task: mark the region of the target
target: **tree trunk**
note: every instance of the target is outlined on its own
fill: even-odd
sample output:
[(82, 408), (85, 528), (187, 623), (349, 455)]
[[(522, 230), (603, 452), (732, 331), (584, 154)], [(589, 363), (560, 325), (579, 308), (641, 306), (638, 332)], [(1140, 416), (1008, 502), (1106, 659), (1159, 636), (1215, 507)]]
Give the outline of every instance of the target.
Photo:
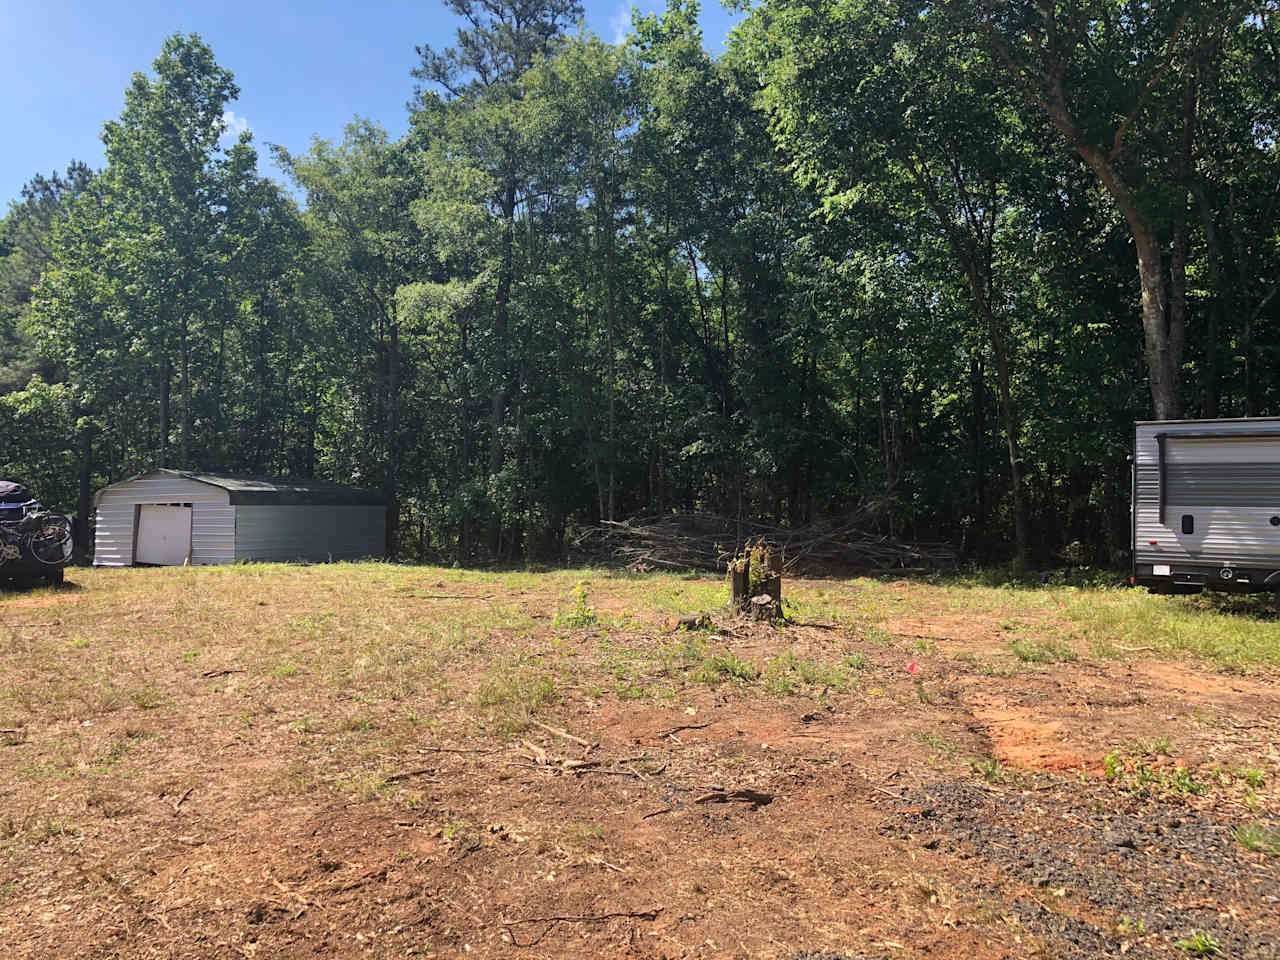
[(1206, 259), (1211, 296), (1205, 345), (1206, 360), (1203, 387), (1204, 396), (1201, 415), (1209, 420), (1219, 417), (1221, 397), (1219, 340), (1222, 334), (1224, 313), (1227, 291), (1223, 288), (1222, 257), (1221, 244), (1215, 220), (1203, 184), (1197, 183), (1192, 187), (1206, 241), (1207, 247)]
[(170, 391), (171, 369), (170, 361), (166, 355), (162, 370), (162, 379), (160, 387), (160, 427), (159, 450), (159, 468), (165, 468), (168, 464), (168, 450), (170, 427)]
[(1029, 516), (1018, 437), (1018, 421), (1011, 391), (1009, 363), (1003, 334), (994, 316), (987, 306), (987, 316), (993, 355), (996, 363), (998, 404), (1006, 436), (1010, 467), (1011, 490), (1014, 508), (1016, 563), (1018, 567), (1025, 569), (1030, 564), (1030, 547)]
[(972, 423), (971, 436), (974, 483), (973, 495), (975, 516), (975, 529), (985, 538), (986, 512), (986, 488), (985, 441), (986, 437), (985, 408), (985, 387), (983, 365), (979, 350), (975, 348), (971, 351), (970, 364), (970, 385), (972, 400)]
[(387, 460), (384, 478), (384, 493), (387, 499), (386, 552), (388, 559), (395, 559), (398, 542), (399, 517), (398, 484), (400, 453), (399, 439), (400, 419), (399, 351), (398, 322), (393, 318), (390, 323), (387, 381)]
[[(502, 196), (502, 212), (503, 225), (501, 263), (495, 299), (494, 316), (494, 335), (497, 360), (497, 381), (492, 390), (490, 401), (490, 432), (489, 475), (494, 478), (502, 470), (504, 459), (502, 435), (505, 421), (509, 360), (508, 355), (509, 302), (513, 282), (515, 185), (507, 185)], [(501, 546), (502, 519), (495, 503), (490, 534), (490, 550), (496, 556)]]
[(91, 507), (92, 439), (92, 429), (85, 425), (80, 432), (78, 458), (78, 491), (76, 521), (73, 537), (82, 554), (87, 556), (91, 549), (88, 520)]
[(1060, 63), (1049, 79), (1049, 100), (1046, 105), (1049, 117), (1068, 143), (1095, 173), (1129, 225), (1135, 243), (1142, 300), (1144, 340), (1155, 417), (1160, 420), (1179, 419), (1182, 415), (1179, 382), (1184, 331), (1175, 327), (1178, 318), (1171, 318), (1164, 282), (1162, 254), (1155, 228), (1138, 204), (1130, 187), (1109, 155), (1089, 141), (1067, 106), (1064, 86), (1065, 64)]
[(607, 520), (615, 521), (616, 495), (616, 470), (617, 454), (616, 431), (616, 318), (617, 311), (616, 288), (616, 244), (611, 193), (606, 189), (604, 193), (605, 208), (604, 213), (608, 221), (604, 228), (606, 248), (606, 307), (608, 362), (608, 439), (607, 446), (608, 468), (608, 483)]
[(191, 465), (192, 395), (190, 369), (190, 347), (187, 324), (185, 320), (182, 328), (180, 386), (180, 391), (183, 406), (180, 443), (181, 463), (183, 469), (190, 469)]

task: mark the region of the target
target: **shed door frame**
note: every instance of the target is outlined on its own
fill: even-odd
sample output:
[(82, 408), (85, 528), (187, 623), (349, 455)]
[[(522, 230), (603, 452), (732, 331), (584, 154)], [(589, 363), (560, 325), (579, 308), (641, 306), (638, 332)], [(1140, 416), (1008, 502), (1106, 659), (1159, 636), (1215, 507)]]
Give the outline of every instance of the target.
[[(182, 565), (190, 563), (192, 550), (192, 529), (193, 507), (192, 503), (175, 503), (153, 504), (135, 504), (133, 535), (133, 564), (170, 565)], [(144, 515), (152, 517), (154, 521), (162, 525), (157, 535), (160, 540), (156, 543), (148, 543), (148, 559), (140, 556)]]

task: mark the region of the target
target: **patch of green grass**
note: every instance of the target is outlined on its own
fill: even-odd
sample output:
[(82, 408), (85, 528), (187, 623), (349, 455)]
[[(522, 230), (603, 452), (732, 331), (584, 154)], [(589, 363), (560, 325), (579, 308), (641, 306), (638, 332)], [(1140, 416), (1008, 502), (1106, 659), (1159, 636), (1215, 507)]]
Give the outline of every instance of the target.
[(891, 645), (895, 642), (892, 634), (888, 631), (878, 626), (870, 626), (860, 630), (860, 639), (864, 641), (884, 645)]
[(952, 742), (941, 735), (929, 732), (922, 732), (917, 735), (922, 742), (938, 752), (947, 756), (953, 756), (958, 752), (958, 747)]
[(975, 758), (970, 761), (971, 768), (988, 783), (997, 784), (1008, 782), (1012, 777), (1011, 772), (1000, 763), (998, 759), (991, 757), (989, 758)]
[(664, 675), (670, 677), (678, 676), (702, 663), (707, 656), (707, 642), (700, 634), (692, 634), (679, 642), (662, 646), (657, 651), (657, 658), (661, 665), (661, 670)]
[(1265, 771), (1259, 768), (1240, 768), (1237, 772), (1237, 776), (1247, 784), (1250, 788), (1257, 789), (1261, 788), (1264, 784), (1266, 778)]
[(1151, 646), (1162, 652), (1200, 657), (1227, 667), (1241, 669), (1256, 665), (1280, 666), (1280, 620), (1263, 620), (1253, 606), (1231, 604), (1214, 597), (1169, 597), (1152, 595), (1140, 590), (1124, 589), (1104, 591), (1069, 591), (1063, 594), (1064, 610), (1090, 642), (1136, 647)]
[[(1104, 776), (1107, 781), (1130, 792), (1134, 797), (1144, 797), (1156, 795), (1200, 795), (1206, 792), (1208, 785), (1196, 779), (1190, 770), (1179, 765), (1170, 772), (1149, 766), (1141, 760), (1126, 756), (1125, 750), (1116, 749), (1104, 756)], [(1155, 742), (1140, 745), (1144, 747), (1163, 746), (1167, 752), (1168, 743)], [(1140, 754), (1146, 756), (1159, 751), (1145, 750)]]
[(1220, 943), (1211, 935), (1203, 931), (1194, 931), (1191, 935), (1182, 940), (1176, 941), (1174, 945), (1191, 956), (1204, 957), (1221, 955)]
[(910, 648), (917, 653), (924, 655), (931, 655), (937, 653), (937, 643), (933, 638), (917, 637), (911, 641)]
[(155, 709), (163, 705), (166, 701), (164, 695), (157, 689), (149, 685), (134, 689), (129, 695), (129, 699), (138, 709), (145, 710)]
[(556, 627), (583, 628), (594, 626), (598, 620), (597, 614), (588, 601), (588, 592), (584, 584), (580, 584), (574, 588), (572, 595), (573, 599), (572, 606), (566, 610), (558, 610), (554, 622)]
[(1136, 740), (1128, 746), (1133, 754), (1168, 756), (1171, 752), (1171, 742), (1169, 737), (1160, 737), (1150, 740)]
[(1060, 641), (1048, 639), (1019, 638), (1009, 642), (1009, 649), (1021, 661), (1030, 663), (1045, 664), (1073, 661), (1077, 659), (1077, 655), (1071, 647)]
[(509, 737), (514, 736), (528, 729), (536, 713), (543, 707), (558, 700), (555, 683), (551, 676), (529, 673), (493, 677), (481, 686), (475, 697), (476, 705), (486, 714), (490, 727), (498, 734)]
[(843, 662), (844, 666), (852, 670), (862, 671), (868, 667), (868, 661), (865, 655), (855, 652), (845, 656)]
[(787, 696), (802, 686), (829, 688), (842, 691), (849, 687), (849, 676), (837, 666), (797, 657), (793, 649), (789, 648), (781, 654), (769, 660), (765, 665), (762, 675), (766, 689), (775, 696)]
[(1102, 659), (1118, 661), (1126, 658), (1127, 654), (1114, 644), (1104, 639), (1096, 639), (1090, 641), (1089, 648), (1092, 655), (1098, 659)]
[(1272, 856), (1280, 856), (1280, 829), (1268, 828), (1259, 823), (1255, 822), (1237, 827), (1235, 834), (1236, 841), (1247, 850), (1254, 852), (1260, 852)]
[(751, 683), (760, 677), (760, 667), (753, 661), (743, 660), (731, 651), (726, 650), (706, 658), (692, 673), (692, 677), (695, 681), (713, 685), (730, 681)]

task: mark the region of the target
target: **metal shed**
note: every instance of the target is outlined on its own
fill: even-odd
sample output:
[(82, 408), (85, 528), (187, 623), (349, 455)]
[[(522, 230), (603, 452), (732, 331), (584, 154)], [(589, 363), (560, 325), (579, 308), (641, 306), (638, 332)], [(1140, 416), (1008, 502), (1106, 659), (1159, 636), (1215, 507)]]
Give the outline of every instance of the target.
[(1206, 587), (1237, 591), (1280, 591), (1280, 418), (1246, 418), (1227, 420), (1159, 421), (1136, 423), (1133, 474), (1132, 532), (1134, 582), (1165, 592), (1194, 592)]
[(110, 485), (97, 493), (94, 566), (226, 564), (242, 560), (273, 561), (357, 559), (385, 554), (386, 502), (382, 493), (318, 480), (268, 479), (162, 469)]

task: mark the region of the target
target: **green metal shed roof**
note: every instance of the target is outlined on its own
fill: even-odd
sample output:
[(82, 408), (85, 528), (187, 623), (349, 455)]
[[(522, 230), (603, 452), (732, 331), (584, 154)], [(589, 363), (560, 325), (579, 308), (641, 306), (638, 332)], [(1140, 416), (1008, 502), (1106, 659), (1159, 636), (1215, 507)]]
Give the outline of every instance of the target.
[(161, 469), (119, 482), (123, 484), (145, 477), (160, 474), (178, 477), (221, 488), (227, 491), (231, 505), (342, 505), (351, 506), (372, 505), (385, 506), (388, 500), (381, 491), (355, 487), (317, 479), (276, 478), (254, 477), (170, 469)]

